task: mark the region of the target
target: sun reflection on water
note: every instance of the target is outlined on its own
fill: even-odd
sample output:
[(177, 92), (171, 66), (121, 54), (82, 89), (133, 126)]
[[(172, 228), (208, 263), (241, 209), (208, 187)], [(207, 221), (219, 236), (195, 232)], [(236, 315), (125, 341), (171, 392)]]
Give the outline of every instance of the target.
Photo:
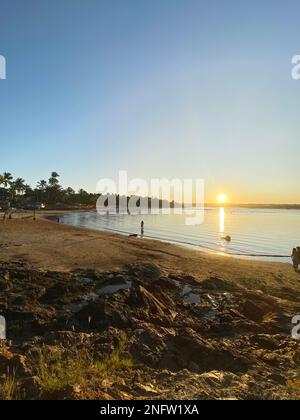
[(224, 207), (221, 207), (219, 211), (219, 230), (220, 234), (224, 234), (225, 228), (225, 211)]

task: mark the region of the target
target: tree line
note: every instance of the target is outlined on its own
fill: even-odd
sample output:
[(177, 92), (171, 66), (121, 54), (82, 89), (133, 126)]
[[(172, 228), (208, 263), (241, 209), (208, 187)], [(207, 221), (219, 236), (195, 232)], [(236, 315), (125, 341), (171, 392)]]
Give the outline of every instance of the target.
[(63, 188), (60, 184), (59, 180), (60, 176), (57, 172), (52, 172), (48, 180), (41, 179), (33, 189), (23, 178), (14, 178), (12, 174), (8, 172), (4, 172), (0, 177), (0, 206), (3, 208), (32, 208), (44, 206), (47, 208), (89, 206), (94, 206), (100, 194), (93, 194), (81, 189), (77, 193), (71, 187)]

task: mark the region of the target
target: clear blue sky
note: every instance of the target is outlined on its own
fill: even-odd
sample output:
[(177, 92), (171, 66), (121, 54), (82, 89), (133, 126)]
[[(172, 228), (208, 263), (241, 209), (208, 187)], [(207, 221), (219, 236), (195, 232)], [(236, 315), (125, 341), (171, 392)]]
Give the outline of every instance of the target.
[(60, 172), (62, 184), (94, 191), (97, 180), (103, 177), (115, 177), (118, 170), (129, 170), (129, 177), (196, 177), (206, 179), (207, 201), (212, 201), (218, 192), (225, 191), (232, 201), (255, 202), (300, 202), (299, 178), (300, 140), (300, 82), (291, 79), (292, 56), (300, 53), (299, 0), (270, 1), (132, 0), (0, 0), (0, 53), (7, 59), (7, 81), (0, 81), (0, 113), (1, 141), (0, 172), (9, 171), (33, 184), (40, 179), (47, 178), (52, 170)]

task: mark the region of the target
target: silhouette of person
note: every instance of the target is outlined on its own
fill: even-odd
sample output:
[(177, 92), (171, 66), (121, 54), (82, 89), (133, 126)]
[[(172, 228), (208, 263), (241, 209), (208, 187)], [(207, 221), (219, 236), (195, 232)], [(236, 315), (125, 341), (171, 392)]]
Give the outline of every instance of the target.
[(144, 234), (144, 221), (142, 221), (141, 224), (141, 236), (145, 235)]

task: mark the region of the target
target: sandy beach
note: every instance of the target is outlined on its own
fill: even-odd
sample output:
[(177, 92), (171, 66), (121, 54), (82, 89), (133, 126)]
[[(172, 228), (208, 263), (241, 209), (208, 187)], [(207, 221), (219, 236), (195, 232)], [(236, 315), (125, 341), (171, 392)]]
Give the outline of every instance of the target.
[(78, 268), (88, 268), (103, 271), (107, 271), (121, 269), (125, 266), (137, 262), (150, 262), (158, 264), (162, 269), (171, 270), (194, 276), (200, 279), (215, 275), (249, 286), (263, 290), (268, 287), (275, 288), (289, 287), (299, 294), (300, 288), (300, 275), (294, 272), (291, 264), (287, 264), (252, 260), (244, 260), (232, 257), (191, 250), (184, 247), (153, 240), (126, 237), (121, 235), (71, 227), (46, 220), (46, 217), (63, 214), (63, 212), (49, 212), (37, 212), (37, 220), (33, 221), (31, 215), (23, 214), (14, 215), (13, 220), (0, 221), (0, 261), (4, 262), (15, 261), (22, 261), (44, 270), (68, 271)]
[[(44, 218), (59, 213), (43, 212), (34, 220), (26, 214), (14, 215), (13, 220), (0, 221), (0, 314), (6, 318), (8, 341), (0, 343), (0, 378), (3, 384), (0, 393), (2, 399), (14, 398), (21, 393), (23, 399), (283, 399), (299, 398), (299, 342), (291, 337), (292, 318), (299, 313), (300, 275), (294, 272), (291, 264), (245, 260), (193, 250), (157, 241), (127, 237), (109, 233), (69, 227)], [(8, 367), (16, 373), (13, 393), (8, 394), (6, 386), (12, 378), (6, 375)]]

